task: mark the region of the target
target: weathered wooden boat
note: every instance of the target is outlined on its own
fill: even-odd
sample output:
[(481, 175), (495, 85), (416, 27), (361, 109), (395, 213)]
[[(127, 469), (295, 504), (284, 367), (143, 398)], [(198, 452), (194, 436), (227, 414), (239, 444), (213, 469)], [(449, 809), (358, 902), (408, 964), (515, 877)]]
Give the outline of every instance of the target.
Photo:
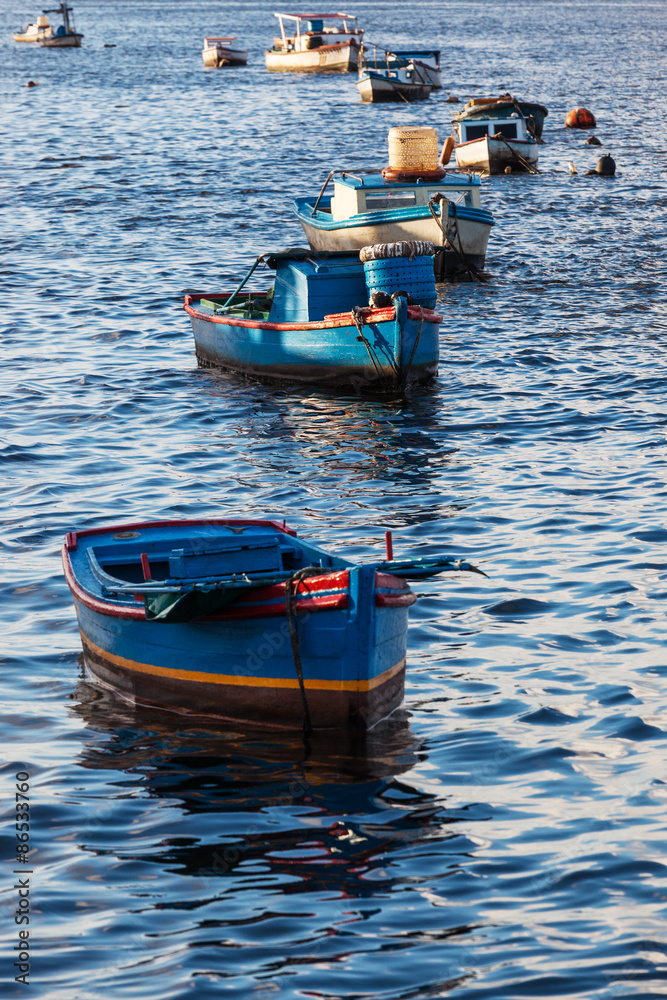
[(503, 173), (508, 167), (511, 171), (537, 173), (539, 143), (527, 133), (526, 119), (514, 112), (509, 118), (478, 118), (456, 121), (452, 123), (460, 141), (453, 147), (457, 166), (462, 169), (480, 171), (491, 174)]
[[(359, 253), (329, 253), (300, 248), (259, 256), (233, 294), (192, 293), (186, 294), (184, 309), (191, 318), (197, 357), (202, 365), (220, 366), (263, 379), (311, 383), (325, 387), (350, 389), (357, 393), (401, 394), (406, 387), (427, 382), (436, 374), (439, 354), (439, 327), (442, 317), (432, 309), (437, 300), (430, 255), (436, 249), (430, 246), (405, 265), (395, 262), (399, 270), (392, 284), (379, 305), (368, 305), (374, 289), (367, 281), (368, 264), (361, 261)], [(275, 282), (269, 290), (246, 292), (241, 290), (261, 263), (275, 270)], [(426, 280), (420, 262), (427, 260), (430, 271), (430, 287)]]
[(18, 32), (13, 34), (14, 41), (22, 43), (37, 43), (41, 38), (50, 37), (53, 33), (53, 28), (46, 14), (39, 15), (35, 22), (29, 24)]
[(57, 8), (43, 11), (45, 14), (52, 13), (56, 13), (61, 15), (63, 19), (63, 23), (50, 35), (42, 37), (38, 40), (40, 46), (51, 48), (61, 48), (80, 47), (83, 39), (83, 34), (75, 30), (73, 20), (70, 16), (73, 10), (64, 2)]
[(416, 600), (405, 578), (422, 578), (446, 571), (475, 570), (469, 564), (446, 557), (394, 561), (388, 536), (387, 559), (364, 565), (355, 564), (303, 540), (283, 522), (218, 518), (134, 523), (68, 532), (62, 552), (64, 573), (73, 596), (87, 670), (93, 678), (134, 704), (165, 709), (183, 716), (231, 720), (278, 728), (322, 728), (369, 727), (398, 707), (403, 697), (408, 609)]
[(218, 68), (230, 65), (247, 65), (247, 50), (230, 45), (236, 40), (236, 36), (223, 36), (221, 37), (205, 37), (204, 42), (204, 47), (202, 51), (202, 56), (205, 67)]
[[(400, 180), (386, 180), (378, 169), (368, 173), (331, 171), (319, 195), (298, 198), (293, 202), (294, 211), (304, 230), (310, 246), (317, 250), (346, 251), (358, 250), (367, 245), (405, 240), (429, 240), (438, 247), (434, 259), (435, 276), (438, 281), (465, 276), (470, 270), (480, 271), (484, 266), (489, 237), (494, 221), (492, 213), (481, 207), (479, 176), (451, 173), (429, 181), (423, 172), (405, 173)], [(333, 178), (333, 195), (325, 195), (326, 187)]]
[[(364, 30), (358, 27), (356, 16), (342, 13), (326, 14), (298, 14), (276, 13), (280, 25), (281, 35), (273, 39), (273, 47), (265, 53), (266, 68), (271, 71), (331, 71), (345, 72), (356, 70)], [(288, 35), (285, 26), (285, 21), (294, 23), (294, 34)]]
[(411, 61), (418, 66), (427, 83), (431, 83), (434, 89), (442, 89), (442, 75), (440, 62), (441, 58), (441, 51), (432, 49), (426, 50), (417, 49), (399, 50), (391, 50), (388, 56), (390, 69), (394, 60), (406, 62)]
[(429, 97), (434, 87), (429, 78), (431, 70), (417, 60), (394, 57), (383, 66), (379, 64), (374, 65), (362, 56), (359, 61), (359, 77), (356, 84), (363, 103), (385, 103), (389, 102), (408, 103), (425, 100)]
[(548, 109), (543, 105), (535, 102), (518, 99), (507, 93), (496, 97), (471, 99), (455, 116), (454, 121), (460, 121), (472, 118), (506, 118), (514, 111), (526, 119), (527, 127), (529, 134), (538, 139), (542, 136), (545, 118), (548, 114)]
[(432, 49), (425, 50), (419, 49), (400, 50), (396, 49), (388, 49), (375, 43), (365, 43), (362, 48), (360, 56), (360, 61), (366, 69), (376, 71), (394, 70), (407, 67), (410, 63), (417, 66), (419, 75), (424, 83), (431, 84), (434, 89), (442, 88), (442, 75), (440, 65), (441, 51)]

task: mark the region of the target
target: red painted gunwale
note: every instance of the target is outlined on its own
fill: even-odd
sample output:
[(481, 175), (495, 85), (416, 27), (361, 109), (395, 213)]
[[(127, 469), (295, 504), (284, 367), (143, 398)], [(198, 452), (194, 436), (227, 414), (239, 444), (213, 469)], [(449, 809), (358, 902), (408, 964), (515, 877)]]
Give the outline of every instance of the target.
[[(468, 145), (488, 139), (493, 139), (497, 137), (491, 136), (487, 134), (474, 139), (468, 140), (465, 142), (456, 144), (455, 148), (460, 148), (463, 146)], [(534, 142), (530, 140), (510, 138), (504, 137), (508, 143), (519, 145), (523, 144), (524, 145), (530, 146), (534, 144)]]
[[(248, 320), (202, 312), (196, 309), (192, 304), (206, 298), (206, 294), (189, 295), (185, 295), (184, 311), (194, 318), (205, 321), (230, 326), (281, 331), (336, 329), (355, 325), (352, 312), (347, 312), (327, 315), (324, 320), (304, 323), (275, 323), (259, 320)], [(395, 308), (391, 306), (383, 309), (374, 309), (367, 307), (360, 310), (367, 325), (395, 320)], [(408, 318), (438, 324), (442, 322), (443, 316), (431, 309), (412, 305), (408, 307)]]

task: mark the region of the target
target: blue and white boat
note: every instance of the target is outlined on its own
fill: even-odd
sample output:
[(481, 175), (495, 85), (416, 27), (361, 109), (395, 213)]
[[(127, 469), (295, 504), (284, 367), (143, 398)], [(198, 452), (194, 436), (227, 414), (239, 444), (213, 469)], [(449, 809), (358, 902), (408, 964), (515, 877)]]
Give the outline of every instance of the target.
[(417, 60), (410, 58), (400, 58), (386, 53), (387, 58), (380, 62), (372, 63), (362, 55), (359, 59), (359, 76), (356, 84), (363, 103), (408, 103), (425, 100), (429, 97), (435, 85), (430, 80), (432, 70)]
[[(219, 366), (264, 379), (311, 383), (325, 387), (350, 389), (357, 393), (401, 394), (406, 387), (428, 381), (438, 371), (440, 315), (434, 311), (436, 296), (431, 255), (435, 247), (419, 249), (420, 257), (387, 262), (391, 279), (375, 289), (366, 274), (374, 265), (361, 262), (359, 253), (321, 253), (299, 247), (279, 253), (260, 255), (233, 293), (187, 293), (184, 308), (191, 318), (197, 357), (201, 364)], [(275, 281), (269, 290), (241, 291), (260, 263), (275, 270)], [(426, 261), (430, 284), (423, 273)]]
[(361, 54), (364, 65), (368, 70), (392, 70), (397, 67), (405, 67), (410, 63), (418, 67), (420, 77), (424, 83), (431, 85), (434, 90), (442, 88), (441, 57), (441, 51), (433, 49), (387, 49), (374, 43), (365, 43)]
[[(480, 206), (480, 177), (452, 172), (432, 181), (419, 174), (388, 181), (379, 170), (365, 172), (331, 171), (318, 196), (301, 197), (294, 200), (294, 211), (304, 230), (310, 246), (317, 250), (351, 251), (372, 244), (409, 240), (429, 240), (438, 248), (434, 260), (436, 280), (465, 276), (484, 268), (489, 237), (494, 221), (492, 213)], [(326, 188), (333, 178), (333, 195), (326, 195)]]
[(283, 521), (217, 518), (196, 520), (140, 522), (68, 532), (62, 552), (64, 572), (74, 600), (86, 667), (92, 678), (133, 704), (167, 710), (185, 717), (240, 721), (264, 727), (302, 729), (369, 727), (394, 710), (403, 699), (408, 611), (416, 599), (404, 578), (421, 578), (452, 570), (479, 570), (447, 557), (394, 561), (389, 535), (386, 559), (360, 566), (301, 539)]

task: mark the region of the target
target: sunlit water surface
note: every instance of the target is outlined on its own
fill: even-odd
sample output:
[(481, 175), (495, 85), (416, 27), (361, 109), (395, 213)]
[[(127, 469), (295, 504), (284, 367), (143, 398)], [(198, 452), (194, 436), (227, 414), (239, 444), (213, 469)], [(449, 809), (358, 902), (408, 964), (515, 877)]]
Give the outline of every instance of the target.
[[(85, 36), (82, 50), (52, 51), (12, 43), (11, 34), (39, 9), (3, 0), (0, 10), (3, 105), (0, 264), (2, 279), (2, 736), (8, 825), (4, 842), (5, 942), (15, 945), (13, 782), (19, 766), (32, 773), (32, 995), (48, 1000), (343, 997), (379, 1000), (656, 997), (666, 995), (667, 612), (665, 267), (667, 172), (665, 3), (361, 2), (354, 6), (372, 41), (442, 47), (446, 88), (421, 106), (362, 106), (351, 76), (268, 75), (262, 57), (278, 25), (266, 3), (76, 1), (74, 17)], [(411, 618), (405, 706), (365, 740), (295, 738), (177, 727), (169, 717), (136, 713), (84, 680), (74, 612), (57, 555), (65, 530), (133, 519), (221, 515), (282, 516), (303, 534), (350, 558), (376, 558), (389, 528), (399, 553), (442, 551), (470, 557), (489, 574), (421, 583)], [(181, 291), (226, 289), (260, 251), (304, 243), (290, 200), (317, 190), (330, 168), (384, 165), (387, 129), (398, 123), (431, 124), (448, 135), (451, 93), (462, 99), (507, 90), (549, 105), (538, 177), (503, 176), (484, 181), (482, 198), (497, 220), (489, 245), (489, 284), (442, 286), (441, 365), (436, 385), (404, 403), (334, 397), (298, 387), (273, 388), (197, 367)], [(199, 55), (204, 34), (237, 34), (250, 49), (249, 67), (205, 72)], [(563, 126), (565, 113), (580, 104), (595, 111), (601, 148)], [(617, 159), (615, 179), (585, 177), (603, 151)], [(1, 997), (28, 995), (3, 957)]]

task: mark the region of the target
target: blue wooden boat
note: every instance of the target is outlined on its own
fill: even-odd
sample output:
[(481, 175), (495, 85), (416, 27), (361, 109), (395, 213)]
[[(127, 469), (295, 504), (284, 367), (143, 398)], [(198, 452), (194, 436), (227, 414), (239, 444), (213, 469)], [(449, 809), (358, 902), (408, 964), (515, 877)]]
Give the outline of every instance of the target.
[(369, 727), (396, 708), (403, 696), (408, 609), (416, 599), (405, 580), (452, 570), (476, 570), (467, 563), (446, 558), (394, 561), (388, 537), (387, 560), (359, 566), (298, 538), (295, 531), (273, 520), (201, 519), (197, 520), (142, 522), (70, 532), (61, 551), (65, 575), (74, 599), (87, 669), (92, 677), (132, 703), (169, 710), (189, 717), (212, 717), (280, 728), (320, 728)]
[[(480, 177), (466, 174), (445, 174), (436, 180), (419, 174), (389, 179), (379, 170), (356, 172), (331, 170), (319, 194), (295, 199), (293, 209), (302, 226), (311, 247), (318, 250), (350, 251), (371, 244), (405, 240), (429, 240), (437, 246), (434, 263), (436, 281), (463, 276), (471, 270), (478, 271), (484, 267), (488, 242), (494, 219), (491, 212), (480, 206)], [(324, 193), (333, 178), (333, 196)]]
[[(201, 364), (229, 368), (245, 374), (271, 380), (306, 382), (327, 387), (350, 389), (359, 394), (368, 392), (396, 395), (408, 386), (425, 382), (436, 375), (439, 355), (439, 326), (442, 316), (432, 310), (436, 300), (434, 283), (427, 299), (416, 295), (407, 282), (395, 285), (381, 307), (369, 305), (371, 293), (366, 281), (365, 268), (357, 253), (318, 253), (301, 247), (279, 253), (260, 255), (233, 293), (187, 293), (184, 308), (191, 318), (197, 357)], [(260, 263), (276, 270), (273, 287), (252, 293), (241, 290)]]

